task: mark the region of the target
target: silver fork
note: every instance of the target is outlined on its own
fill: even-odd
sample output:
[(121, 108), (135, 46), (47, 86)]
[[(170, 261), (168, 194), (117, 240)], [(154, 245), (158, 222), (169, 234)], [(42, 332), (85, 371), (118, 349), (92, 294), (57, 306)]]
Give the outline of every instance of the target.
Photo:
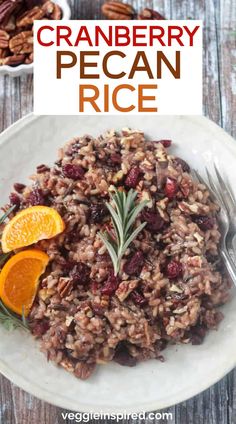
[(220, 211), (219, 215), (220, 219), (220, 226), (222, 234), (221, 245), (221, 255), (228, 272), (233, 282), (236, 287), (236, 256), (234, 246), (234, 242), (236, 235), (236, 204), (231, 188), (228, 187), (222, 177), (215, 163), (214, 165), (215, 173), (217, 184), (206, 168), (206, 172), (208, 179), (209, 184), (203, 179), (197, 171), (194, 171), (194, 174), (198, 181), (206, 186), (210, 193), (212, 197), (220, 206)]

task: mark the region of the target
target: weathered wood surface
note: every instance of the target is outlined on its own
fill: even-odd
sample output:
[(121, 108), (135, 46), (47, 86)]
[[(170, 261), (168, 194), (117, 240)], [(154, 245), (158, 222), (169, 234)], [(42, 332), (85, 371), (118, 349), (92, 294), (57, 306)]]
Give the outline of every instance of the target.
[[(176, 19), (196, 18), (204, 20), (204, 86), (203, 90), (204, 100), (204, 114), (220, 125), (236, 138), (236, 0), (153, 0), (133, 0), (135, 8), (145, 6), (156, 8), (167, 18)], [(236, 424), (236, 370), (231, 373), (214, 386), (194, 398), (169, 409), (173, 414), (173, 420), (168, 422), (176, 424)], [(0, 377), (0, 424), (68, 424), (72, 422), (63, 420), (60, 409), (40, 401), (13, 385), (5, 377)], [(13, 79), (6, 77), (0, 77), (0, 131), (32, 110), (33, 105), (32, 92), (32, 76)], [(98, 0), (73, 0), (73, 17), (83, 19), (97, 19), (101, 17), (100, 12), (102, 1)], [(109, 422), (110, 421), (94, 420), (93, 423)], [(150, 421), (146, 422), (162, 422), (167, 424), (167, 420), (159, 421)]]

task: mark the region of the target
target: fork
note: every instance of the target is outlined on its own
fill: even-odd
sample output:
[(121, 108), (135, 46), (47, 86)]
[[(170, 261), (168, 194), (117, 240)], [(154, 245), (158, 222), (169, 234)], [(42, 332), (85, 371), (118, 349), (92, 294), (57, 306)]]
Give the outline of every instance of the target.
[(227, 186), (218, 169), (214, 162), (214, 167), (217, 184), (206, 167), (206, 172), (208, 180), (208, 183), (202, 178), (198, 171), (194, 170), (194, 176), (198, 181), (206, 186), (211, 196), (220, 206), (220, 225), (222, 234), (221, 245), (221, 255), (222, 257), (228, 272), (233, 282), (236, 287), (236, 259), (234, 246), (234, 242), (236, 235), (236, 204), (233, 193), (230, 187), (231, 186)]

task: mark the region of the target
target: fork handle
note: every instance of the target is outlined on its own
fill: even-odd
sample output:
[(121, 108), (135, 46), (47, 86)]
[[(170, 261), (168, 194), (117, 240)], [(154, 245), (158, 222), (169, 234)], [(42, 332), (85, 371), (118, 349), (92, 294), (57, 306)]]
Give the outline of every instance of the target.
[(223, 249), (221, 253), (222, 253), (222, 258), (223, 256), (224, 263), (231, 278), (235, 286), (236, 286), (236, 267), (231, 257), (226, 250)]

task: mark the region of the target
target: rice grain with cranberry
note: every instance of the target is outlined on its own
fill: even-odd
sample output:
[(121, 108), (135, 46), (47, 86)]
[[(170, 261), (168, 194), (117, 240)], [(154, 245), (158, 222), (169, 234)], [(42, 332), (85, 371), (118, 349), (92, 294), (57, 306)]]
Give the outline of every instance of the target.
[[(27, 187), (18, 183), (9, 199), (19, 210), (34, 205), (47, 205), (57, 209), (66, 224), (66, 230), (55, 239), (38, 242), (37, 247), (45, 251), (50, 257), (50, 264), (41, 282), (30, 316), (32, 333), (41, 339), (41, 348), (48, 358), (83, 379), (89, 378), (97, 364), (103, 364), (113, 360), (122, 365), (133, 366), (139, 362), (153, 358), (163, 360), (162, 351), (168, 343), (184, 343), (201, 344), (208, 330), (216, 329), (223, 316), (218, 307), (228, 300), (230, 286), (219, 261), (219, 248), (220, 234), (217, 219), (218, 205), (212, 200), (206, 187), (192, 179), (189, 165), (183, 160), (172, 155), (167, 151), (171, 144), (170, 140), (150, 141), (145, 138), (143, 132), (124, 128), (120, 134), (112, 130), (97, 138), (86, 136), (73, 139), (60, 149), (58, 161), (51, 168), (40, 164), (36, 174), (32, 176), (33, 184)], [(147, 205), (137, 217), (135, 226), (146, 221), (146, 226), (132, 242), (122, 258), (120, 276), (114, 276), (111, 258), (98, 233), (111, 227), (111, 218), (105, 203), (110, 201), (110, 195), (115, 189), (127, 191), (134, 188), (138, 193), (137, 202), (146, 201)]]

